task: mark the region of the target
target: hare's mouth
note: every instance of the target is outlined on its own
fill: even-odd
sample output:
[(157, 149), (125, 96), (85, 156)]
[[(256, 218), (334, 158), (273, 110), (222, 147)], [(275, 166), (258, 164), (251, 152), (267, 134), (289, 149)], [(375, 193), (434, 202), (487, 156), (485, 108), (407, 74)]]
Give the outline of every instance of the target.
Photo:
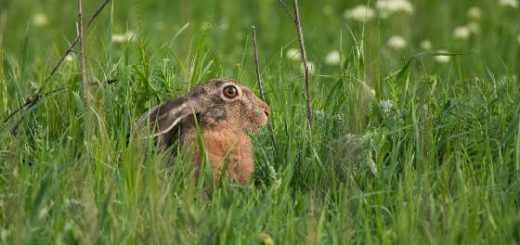
[(264, 111), (260, 125), (261, 126), (263, 126), (267, 124), (268, 119), (269, 115), (269, 111)]

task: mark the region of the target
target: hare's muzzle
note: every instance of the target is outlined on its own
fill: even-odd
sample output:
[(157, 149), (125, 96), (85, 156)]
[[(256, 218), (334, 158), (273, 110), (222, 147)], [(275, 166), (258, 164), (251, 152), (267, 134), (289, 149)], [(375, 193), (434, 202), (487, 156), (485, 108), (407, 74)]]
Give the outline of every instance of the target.
[(267, 117), (268, 117), (270, 113), (270, 109), (268, 105), (263, 101), (261, 99), (261, 103), (260, 106), (266, 116)]
[(269, 116), (270, 112), (269, 108), (265, 109), (264, 108), (264, 112), (267, 117)]

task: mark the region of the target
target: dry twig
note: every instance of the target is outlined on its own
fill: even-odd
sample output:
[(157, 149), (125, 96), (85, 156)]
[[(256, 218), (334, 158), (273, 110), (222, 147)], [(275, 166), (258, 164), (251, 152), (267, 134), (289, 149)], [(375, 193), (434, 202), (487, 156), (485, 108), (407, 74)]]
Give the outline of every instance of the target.
[[(262, 81), (260, 75), (260, 68), (257, 49), (256, 30), (255, 26), (252, 26), (253, 49), (254, 56), (255, 60), (256, 74), (261, 99), (265, 101), (265, 96), (263, 92)], [(275, 153), (277, 148), (272, 125), (269, 120), (267, 126), (270, 133), (272, 143), (275, 150)]]
[[(52, 69), (49, 75), (43, 82), (41, 86), (36, 90), (35, 94), (31, 95), (32, 96), (26, 98), (24, 104), (9, 114), (3, 121), (6, 123), (19, 112), (24, 108), (27, 110), (34, 106), (38, 103), (42, 96), (42, 91), (44, 87), (51, 79), (57, 71), (66, 58), (73, 50), (79, 41), (78, 35), (73, 42), (72, 42), (64, 53)], [(84, 28), (85, 30), (89, 28), (93, 22), (101, 12), (111, 0), (105, 0), (96, 11), (89, 19), (87, 23)], [(16, 129), (21, 122), (22, 118), (15, 123), (15, 125), (11, 131), (14, 134), (16, 131)]]
[[(10, 133), (14, 135), (20, 124), (23, 118), (19, 118), (14, 125), (10, 130)], [(65, 88), (62, 87), (51, 91), (50, 92), (46, 92), (43, 96), (49, 96), (49, 95), (64, 91), (65, 91)]]
[(81, 89), (83, 102), (85, 106), (88, 105), (88, 98), (87, 83), (86, 70), (85, 57), (84, 46), (83, 13), (82, 0), (77, 0), (78, 6), (78, 13), (77, 30), (77, 34), (79, 42), (79, 55), (81, 74)]
[(285, 3), (284, 0), (279, 0), (279, 2), (282, 6), (284, 10), (290, 18), (294, 21), (294, 18), (290, 11), (288, 7)]
[(294, 23), (296, 28), (299, 46), (303, 64), (305, 85), (306, 99), (306, 108), (307, 118), (310, 126), (312, 123), (312, 98), (310, 92), (310, 77), (308, 64), (305, 46), (304, 41), (304, 37), (301, 25), (299, 10), (298, 5), (298, 0), (293, 0), (293, 6), (294, 14), (291, 14), (287, 6), (283, 0), (278, 0), (284, 9), (286, 13), (287, 13)]

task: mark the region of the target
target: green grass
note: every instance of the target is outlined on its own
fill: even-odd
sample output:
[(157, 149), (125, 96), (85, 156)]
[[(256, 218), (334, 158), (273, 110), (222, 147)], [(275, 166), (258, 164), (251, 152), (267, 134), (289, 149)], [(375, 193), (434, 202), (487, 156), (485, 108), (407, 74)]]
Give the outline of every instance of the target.
[[(402, 14), (362, 24), (343, 18), (343, 11), (356, 5), (359, 1), (302, 1), (301, 12), (309, 59), (316, 64), (311, 86), (315, 120), (311, 131), (306, 123), (304, 84), (299, 62), (287, 59), (286, 50), (297, 47), (296, 31), (276, 0), (250, 1), (116, 1), (105, 10), (86, 33), (88, 76), (99, 81), (117, 78), (118, 83), (90, 86), (90, 105), (85, 109), (79, 95), (79, 65), (76, 54), (71, 62), (66, 62), (43, 90), (66, 89), (45, 97), (32, 110), (23, 112), (0, 128), (0, 244), (143, 244), (190, 244), (194, 243), (227, 244), (291, 244), (305, 243), (312, 244), (520, 244), (520, 54), (518, 9), (500, 6), (494, 1), (428, 1), (416, 3), (413, 15)], [(128, 146), (125, 140), (138, 116), (168, 97), (182, 95), (199, 81), (217, 77), (237, 78), (257, 91), (251, 45), (250, 25), (257, 25), (260, 59), (267, 101), (273, 111), (271, 117), (278, 148), (273, 148), (266, 128), (252, 135), (255, 148), (256, 171), (251, 186), (239, 187), (224, 182), (220, 187), (208, 186), (209, 201), (203, 201), (203, 180), (190, 178), (187, 154), (179, 164), (169, 165), (167, 153), (156, 151), (151, 141), (144, 146), (132, 138)], [(54, 64), (75, 35), (75, 2), (59, 0), (41, 2), (6, 0), (0, 3), (0, 115), (3, 119), (40, 86)], [(453, 28), (472, 22), (465, 13), (470, 6), (479, 6), (484, 14), (477, 22), (481, 31), (464, 41), (453, 38)], [(397, 34), (406, 38), (407, 46), (400, 51), (387, 47), (387, 38)], [(327, 65), (323, 59), (331, 50), (340, 50), (343, 58), (341, 66)], [(132, 42), (112, 43), (112, 36), (129, 31), (138, 34)], [(435, 61), (438, 48), (450, 52), (451, 61), (442, 64)], [(433, 51), (424, 53), (419, 45), (424, 38), (432, 41)], [(39, 26), (32, 20), (37, 13), (45, 13), (47, 25)], [(85, 8), (88, 16), (102, 1), (87, 1)], [(9, 130), (20, 117), (24, 118), (15, 136)], [(383, 113), (380, 106), (381, 101), (390, 101), (392, 107)]]

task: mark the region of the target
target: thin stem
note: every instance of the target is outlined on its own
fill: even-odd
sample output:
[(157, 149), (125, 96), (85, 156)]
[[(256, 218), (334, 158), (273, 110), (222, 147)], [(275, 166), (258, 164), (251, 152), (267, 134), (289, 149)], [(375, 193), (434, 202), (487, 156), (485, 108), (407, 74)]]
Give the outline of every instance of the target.
[(312, 124), (312, 100), (310, 92), (310, 81), (309, 70), (306, 52), (304, 41), (304, 37), (302, 29), (301, 24), (298, 5), (298, 0), (293, 0), (294, 14), (294, 20), (298, 37), (299, 46), (303, 64), (304, 72), (305, 87), (306, 97), (306, 102), (307, 118), (310, 126)]
[(79, 48), (79, 55), (81, 74), (81, 86), (83, 103), (86, 105), (84, 106), (88, 105), (88, 94), (87, 87), (86, 66), (85, 61), (84, 40), (83, 17), (83, 15), (82, 0), (78, 0), (78, 17), (77, 28), (78, 32)]
[[(253, 51), (255, 60), (256, 74), (260, 95), (261, 99), (265, 101), (265, 96), (263, 91), (263, 87), (262, 85), (263, 83), (260, 76), (260, 68), (258, 55), (257, 46), (256, 34), (256, 30), (255, 26), (252, 26), (253, 46)], [(274, 150), (277, 152), (277, 145), (275, 140), (273, 128), (271, 122), (269, 121), (267, 125), (270, 135)]]
[(290, 11), (287, 5), (285, 4), (284, 0), (279, 0), (279, 2), (282, 6), (284, 10), (290, 18), (294, 21), (295, 21), (295, 16), (294, 18)]

